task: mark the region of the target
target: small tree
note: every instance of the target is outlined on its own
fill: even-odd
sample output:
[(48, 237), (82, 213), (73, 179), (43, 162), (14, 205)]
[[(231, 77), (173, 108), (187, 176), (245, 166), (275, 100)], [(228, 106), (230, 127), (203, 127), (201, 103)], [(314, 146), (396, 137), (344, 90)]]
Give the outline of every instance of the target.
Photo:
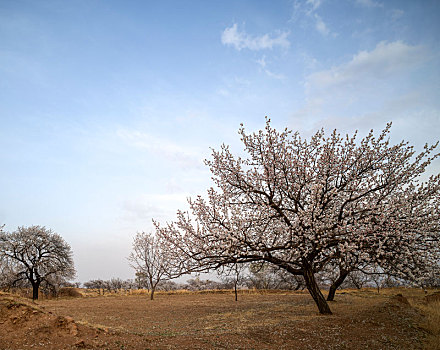
[(0, 232), (0, 260), (8, 266), (8, 270), (12, 278), (10, 282), (12, 286), (22, 281), (26, 281), (31, 284), (33, 291), (33, 300), (38, 299), (38, 293), (40, 286), (43, 282), (51, 285), (54, 281), (69, 280), (75, 276), (75, 272), (71, 249), (61, 236), (51, 230), (41, 226), (32, 226), (28, 227), (20, 227), (12, 233)]
[(346, 287), (344, 288), (352, 288), (361, 289), (369, 282), (368, 275), (360, 271), (352, 271), (348, 276), (346, 281), (345, 283)]
[(172, 266), (162, 242), (159, 241), (153, 234), (142, 232), (136, 234), (133, 244), (133, 250), (128, 259), (130, 261), (130, 265), (136, 270), (136, 275), (139, 279), (141, 278), (150, 291), (150, 299), (153, 300), (155, 291), (157, 286), (160, 281), (168, 280), (172, 278), (172, 272), (175, 271)]
[(234, 287), (235, 301), (238, 301), (238, 291), (237, 289), (239, 285), (243, 283), (246, 279), (245, 273), (247, 269), (247, 264), (232, 264), (224, 266), (221, 270), (218, 270), (218, 273), (220, 276), (225, 275), (228, 277), (221, 277), (223, 283), (228, 284), (229, 281)]

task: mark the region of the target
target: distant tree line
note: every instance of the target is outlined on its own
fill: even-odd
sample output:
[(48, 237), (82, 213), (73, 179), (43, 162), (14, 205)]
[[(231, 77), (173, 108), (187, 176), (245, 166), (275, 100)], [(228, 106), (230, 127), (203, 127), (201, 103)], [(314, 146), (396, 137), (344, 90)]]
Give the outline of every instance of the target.
[[(271, 265), (267, 264), (254, 264), (240, 265), (246, 267), (240, 273), (238, 277), (229, 271), (218, 271), (218, 280), (206, 279), (202, 279), (198, 276), (189, 279), (184, 282), (178, 282), (171, 280), (160, 280), (155, 287), (155, 291), (174, 291), (181, 290), (194, 291), (244, 289), (271, 290), (304, 290), (306, 287), (304, 280), (298, 276), (293, 276), (280, 269), (275, 268)], [(379, 292), (381, 288), (403, 287), (413, 286), (411, 281), (396, 278), (386, 273), (379, 271), (352, 271), (337, 289), (351, 288), (349, 289), (376, 288)], [(108, 280), (96, 279), (88, 281), (82, 284), (83, 288), (101, 290), (102, 294), (124, 291), (143, 289), (150, 290), (150, 285), (146, 276), (136, 272), (136, 279), (131, 279), (123, 280), (119, 278), (112, 278)], [(338, 271), (323, 271), (316, 276), (317, 282), (320, 288), (328, 290), (333, 284), (339, 275)], [(437, 275), (426, 287), (440, 287), (440, 279)]]

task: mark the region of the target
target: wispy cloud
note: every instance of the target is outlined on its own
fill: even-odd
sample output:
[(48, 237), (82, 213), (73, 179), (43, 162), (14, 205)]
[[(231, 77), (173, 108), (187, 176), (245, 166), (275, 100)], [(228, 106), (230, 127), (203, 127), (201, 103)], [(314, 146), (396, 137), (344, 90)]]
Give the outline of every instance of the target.
[(190, 193), (181, 192), (174, 194), (145, 194), (132, 199), (128, 199), (120, 203), (121, 208), (123, 212), (122, 213), (121, 219), (129, 221), (138, 221), (145, 222), (149, 224), (153, 218), (161, 220), (170, 220), (175, 214), (178, 208), (185, 208), (187, 205), (187, 198), (190, 197)]
[(389, 42), (384, 41), (377, 44), (375, 48), (369, 51), (360, 51), (345, 63), (328, 69), (315, 72), (305, 78), (305, 92), (306, 102), (303, 107), (293, 113), (292, 120), (296, 128), (313, 131), (321, 127), (331, 129), (336, 127), (339, 131), (350, 132), (357, 128), (368, 130), (374, 127), (379, 129), (384, 126), (384, 121), (395, 121), (399, 125), (412, 125), (407, 130), (417, 129), (421, 131), (413, 137), (417, 142), (422, 139), (423, 132), (429, 135), (429, 127), (419, 125), (419, 118), (429, 119), (431, 125), (438, 128), (440, 123), (438, 108), (433, 105), (433, 98), (427, 93), (433, 89), (428, 81), (425, 85), (422, 80), (416, 84), (412, 83), (415, 76), (429, 63), (432, 54), (426, 47), (409, 45), (401, 41)]
[(408, 45), (401, 41), (392, 42), (390, 43), (382, 41), (371, 51), (362, 51), (357, 54), (347, 63), (311, 74), (307, 79), (306, 84), (308, 88), (326, 89), (332, 87), (350, 84), (354, 84), (358, 86), (363, 83), (372, 79), (385, 79), (392, 75), (402, 72), (421, 63), (427, 59), (427, 57), (423, 47)]
[[(425, 143), (432, 144), (438, 140), (438, 136), (430, 131), (440, 129), (439, 109), (428, 105), (429, 103), (423, 96), (416, 92), (411, 93), (391, 98), (377, 109), (366, 111), (362, 111), (349, 117), (333, 114), (317, 119), (311, 120), (307, 123), (301, 123), (301, 120), (297, 120), (298, 124), (305, 126), (309, 135), (314, 133), (318, 129), (324, 127), (327, 131), (337, 128), (339, 132), (346, 133), (350, 133), (355, 130), (359, 130), (361, 134), (367, 134), (372, 128), (376, 131), (382, 130), (385, 126), (386, 122), (392, 121), (393, 123), (391, 138), (393, 142), (398, 142), (404, 139), (409, 141), (418, 148), (421, 149)], [(440, 162), (437, 161), (433, 167), (434, 173), (440, 173)]]
[(267, 74), (266, 75), (272, 78), (280, 80), (285, 79), (285, 76), (281, 74), (278, 74), (273, 72), (267, 68), (267, 64), (265, 56), (264, 56), (260, 59), (256, 60), (262, 71), (263, 71)]
[(243, 31), (239, 31), (236, 23), (230, 27), (226, 28), (223, 32), (221, 38), (221, 42), (225, 45), (229, 45), (233, 47), (238, 50), (246, 49), (255, 50), (273, 49), (275, 47), (287, 48), (291, 45), (288, 39), (289, 32), (279, 32), (274, 35), (266, 34), (259, 36), (252, 36)]
[(300, 17), (305, 18), (310, 22), (313, 23), (314, 29), (324, 36), (331, 34), (335, 35), (330, 29), (322, 17), (318, 13), (320, 8), (322, 4), (322, 0), (310, 0), (302, 1), (296, 0), (293, 7), (294, 11), (292, 16), (291, 21), (297, 21)]
[(399, 9), (393, 9), (391, 13), (391, 19), (394, 21), (396, 21), (400, 19), (405, 13), (403, 10)]
[(264, 56), (260, 59), (259, 59), (256, 61), (263, 69), (266, 68), (266, 64), (267, 65), (265, 56)]
[(143, 132), (125, 129), (121, 129), (116, 132), (118, 137), (130, 145), (140, 149), (143, 149), (153, 154), (167, 159), (176, 163), (183, 168), (197, 168), (202, 167), (203, 163), (202, 161), (203, 157), (201, 152), (199, 150), (181, 145), (167, 139)]
[(356, 4), (366, 7), (371, 8), (380, 8), (384, 6), (383, 3), (378, 2), (373, 0), (355, 0)]
[(308, 10), (309, 14), (313, 13), (315, 11), (319, 8), (321, 4), (321, 0), (307, 0), (306, 2), (306, 6), (307, 4), (309, 8)]
[(323, 35), (326, 36), (330, 33), (330, 31), (325, 23), (319, 15), (315, 14), (314, 16), (316, 21), (315, 26), (316, 30)]

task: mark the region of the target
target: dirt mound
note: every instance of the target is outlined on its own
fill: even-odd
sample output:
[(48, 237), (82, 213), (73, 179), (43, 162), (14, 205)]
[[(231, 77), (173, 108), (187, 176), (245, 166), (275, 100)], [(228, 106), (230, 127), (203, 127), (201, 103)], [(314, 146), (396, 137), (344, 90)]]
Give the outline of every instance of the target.
[(61, 288), (58, 293), (58, 296), (61, 297), (69, 297), (80, 298), (84, 296), (78, 288), (64, 287), (66, 288)]
[(440, 292), (435, 292), (435, 293), (428, 295), (425, 296), (424, 299), (426, 303), (440, 302)]
[(407, 298), (401, 294), (399, 293), (392, 297), (392, 299), (402, 304), (407, 305), (409, 306), (410, 304)]
[(72, 317), (66, 316), (58, 316), (50, 312), (45, 311), (42, 307), (25, 299), (12, 294), (0, 293), (0, 349), (19, 349), (30, 347), (37, 349), (71, 349), (84, 348), (93, 349), (103, 347), (110, 349), (116, 348), (112, 344), (113, 338), (117, 339), (118, 335), (114, 332), (87, 325), (77, 323)]

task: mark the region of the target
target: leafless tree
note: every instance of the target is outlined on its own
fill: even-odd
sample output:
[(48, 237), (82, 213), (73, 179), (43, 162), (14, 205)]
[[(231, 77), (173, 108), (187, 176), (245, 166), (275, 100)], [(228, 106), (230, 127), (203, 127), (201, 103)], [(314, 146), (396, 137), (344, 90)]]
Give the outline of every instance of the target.
[(41, 226), (32, 226), (28, 227), (20, 227), (12, 233), (0, 232), (0, 259), (7, 268), (12, 278), (9, 282), (13, 285), (25, 280), (31, 284), (33, 291), (33, 300), (38, 299), (38, 292), (41, 285), (45, 283), (50, 284), (56, 281), (73, 279), (75, 272), (71, 249), (61, 236), (51, 230)]
[(360, 289), (364, 287), (369, 280), (368, 275), (365, 274), (360, 271), (353, 271), (348, 275), (344, 288), (353, 288)]
[(233, 285), (235, 297), (235, 301), (238, 301), (238, 289), (237, 291), (238, 286), (244, 282), (246, 278), (247, 264), (239, 264), (235, 263), (237, 264), (226, 265), (221, 268), (218, 272), (220, 276), (224, 275), (228, 276), (221, 278), (223, 283), (228, 283), (229, 281)]

